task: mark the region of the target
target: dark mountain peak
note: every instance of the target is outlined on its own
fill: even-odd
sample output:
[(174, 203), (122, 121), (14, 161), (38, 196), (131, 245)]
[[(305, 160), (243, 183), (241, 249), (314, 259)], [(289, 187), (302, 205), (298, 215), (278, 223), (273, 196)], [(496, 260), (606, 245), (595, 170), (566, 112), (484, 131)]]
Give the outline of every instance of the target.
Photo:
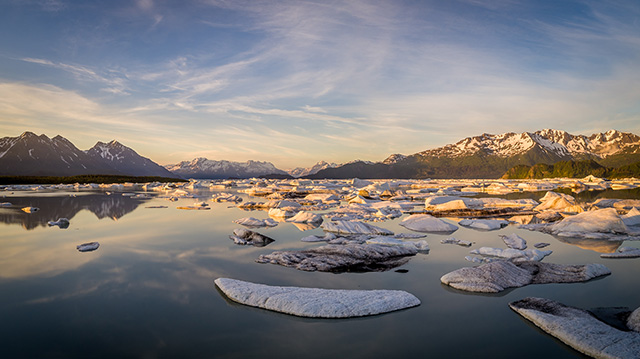
[(25, 131), (18, 137), (21, 139), (22, 139), (36, 138), (40, 136), (38, 136), (34, 133), (30, 131)]

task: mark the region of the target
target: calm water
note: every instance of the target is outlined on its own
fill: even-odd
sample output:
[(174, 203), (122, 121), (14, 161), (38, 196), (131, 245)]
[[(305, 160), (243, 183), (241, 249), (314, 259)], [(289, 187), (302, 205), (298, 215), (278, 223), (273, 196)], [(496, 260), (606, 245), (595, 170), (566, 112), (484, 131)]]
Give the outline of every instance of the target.
[[(418, 254), (402, 267), (409, 273), (388, 272), (370, 273), (311, 273), (269, 264), (255, 264), (257, 256), (277, 250), (301, 249), (321, 245), (301, 242), (300, 237), (323, 232), (318, 228), (303, 232), (288, 222), (274, 228), (257, 230), (277, 240), (265, 247), (237, 246), (227, 237), (238, 226), (231, 221), (246, 216), (267, 218), (266, 211), (245, 212), (227, 203), (210, 203), (211, 211), (181, 211), (175, 207), (194, 204), (194, 198), (170, 202), (162, 198), (138, 199), (100, 192), (5, 192), (0, 202), (7, 201), (19, 206), (36, 206), (42, 210), (30, 215), (15, 209), (0, 209), (0, 358), (47, 357), (202, 357), (245, 358), (249, 357), (322, 358), (333, 356), (355, 358), (419, 357), (565, 358), (583, 356), (542, 332), (510, 310), (507, 303), (529, 296), (545, 297), (582, 308), (621, 306), (633, 308), (640, 306), (640, 259), (602, 260), (597, 252), (614, 249), (619, 245), (639, 247), (640, 242), (610, 243), (594, 241), (562, 242), (549, 235), (521, 230), (513, 226), (490, 232), (461, 228), (452, 236), (475, 242), (471, 249), (482, 246), (505, 247), (498, 234), (517, 233), (530, 243), (549, 242), (553, 254), (544, 261), (565, 264), (604, 263), (614, 274), (588, 283), (534, 285), (493, 295), (468, 294), (442, 285), (439, 280), (443, 274), (472, 264), (464, 260), (470, 248), (440, 244), (440, 240), (448, 236), (429, 234), (430, 254)], [(212, 281), (220, 276), (273, 285), (355, 289), (401, 289), (416, 295), (423, 303), (418, 307), (368, 318), (333, 320), (305, 319), (230, 303), (216, 288)], [(78, 253), (75, 245), (97, 240), (101, 247), (94, 252)], [(69, 228), (48, 227), (46, 222), (63, 217), (71, 219)], [(407, 232), (396, 220), (375, 224), (399, 232)], [(161, 205), (169, 208), (146, 208)]]

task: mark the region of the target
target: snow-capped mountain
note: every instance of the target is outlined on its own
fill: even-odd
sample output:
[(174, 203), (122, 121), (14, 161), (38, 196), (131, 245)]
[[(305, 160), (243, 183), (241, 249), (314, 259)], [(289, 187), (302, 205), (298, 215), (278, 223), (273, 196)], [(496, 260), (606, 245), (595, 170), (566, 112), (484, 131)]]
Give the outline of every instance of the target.
[(43, 134), (39, 136), (31, 132), (25, 132), (17, 137), (5, 137), (0, 139), (0, 174), (5, 175), (63, 176), (82, 174), (115, 174), (114, 169), (102, 162), (97, 162), (66, 139), (60, 136), (50, 138)]
[(83, 152), (67, 139), (59, 135), (50, 138), (43, 134), (39, 136), (28, 131), (17, 137), (8, 137), (0, 138), (0, 175), (53, 176), (67, 176), (88, 174), (174, 177), (171, 173), (152, 161), (140, 156), (133, 150), (114, 141), (108, 144), (99, 142), (91, 149)]
[(250, 160), (246, 162), (235, 162), (223, 160), (210, 160), (201, 156), (190, 161), (183, 161), (177, 164), (166, 165), (165, 168), (174, 174), (186, 178), (209, 179), (236, 178), (246, 178), (272, 175), (289, 176), (286, 172), (276, 168), (271, 162), (256, 161)]
[(340, 166), (335, 163), (329, 163), (325, 161), (321, 161), (310, 167), (306, 168), (300, 167), (287, 171), (291, 176), (296, 177), (302, 177), (314, 174), (324, 169), (329, 168), (334, 168)]
[(473, 155), (479, 152), (504, 158), (522, 154), (535, 148), (562, 159), (579, 156), (593, 156), (599, 158), (604, 158), (611, 155), (622, 153), (638, 153), (640, 146), (640, 137), (636, 135), (612, 130), (605, 133), (594, 134), (588, 137), (583, 135), (573, 135), (561, 130), (545, 129), (536, 132), (506, 133), (497, 135), (487, 134), (466, 138), (454, 144), (417, 153), (422, 156), (454, 158)]
[(356, 167), (344, 165), (336, 168), (323, 170), (309, 177), (316, 178), (350, 178), (356, 176), (362, 178), (498, 178), (513, 166), (520, 165), (532, 166), (538, 163), (552, 164), (565, 160), (595, 160), (604, 166), (615, 167), (640, 161), (640, 136), (613, 130), (588, 136), (582, 135), (573, 135), (561, 130), (546, 129), (535, 132), (509, 133), (495, 135), (486, 133), (479, 136), (465, 138), (456, 143), (406, 156), (394, 154), (383, 161), (375, 164), (361, 164)]
[(403, 160), (407, 158), (407, 156), (400, 154), (392, 154), (384, 160), (383, 159), (382, 163), (387, 164), (393, 164)]
[(105, 162), (121, 173), (136, 173), (137, 176), (152, 176), (173, 177), (173, 174), (163, 167), (145, 157), (141, 156), (135, 151), (128, 147), (123, 145), (117, 141), (115, 140), (108, 143), (98, 142), (86, 153), (95, 160)]

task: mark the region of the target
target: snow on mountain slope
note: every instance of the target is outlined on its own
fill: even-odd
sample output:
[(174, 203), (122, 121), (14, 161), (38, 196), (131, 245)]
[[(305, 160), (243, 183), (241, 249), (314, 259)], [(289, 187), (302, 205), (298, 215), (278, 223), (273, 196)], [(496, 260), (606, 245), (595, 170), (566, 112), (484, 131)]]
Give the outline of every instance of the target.
[(308, 168), (298, 167), (294, 169), (288, 171), (289, 174), (294, 177), (303, 177), (309, 175), (315, 174), (321, 170), (328, 168), (334, 168), (339, 166), (339, 164), (333, 163), (329, 163), (325, 161), (320, 161), (313, 166)]
[(235, 162), (223, 160), (211, 160), (201, 157), (188, 161), (183, 161), (177, 164), (164, 166), (171, 172), (186, 178), (190, 177), (197, 178), (222, 178), (235, 177), (239, 178), (252, 177), (271, 174), (287, 175), (286, 172), (276, 168), (272, 163), (268, 162), (250, 160), (246, 162)]
[(561, 130), (545, 129), (536, 132), (506, 133), (497, 135), (487, 134), (466, 138), (454, 144), (447, 145), (443, 147), (417, 153), (424, 156), (449, 157), (453, 158), (472, 155), (480, 151), (501, 157), (508, 157), (521, 154), (537, 147), (561, 157), (566, 157), (580, 155), (592, 155), (602, 158), (628, 150), (635, 152), (639, 151), (640, 137), (636, 135), (612, 130), (605, 133), (595, 134), (588, 137), (583, 135), (573, 135)]

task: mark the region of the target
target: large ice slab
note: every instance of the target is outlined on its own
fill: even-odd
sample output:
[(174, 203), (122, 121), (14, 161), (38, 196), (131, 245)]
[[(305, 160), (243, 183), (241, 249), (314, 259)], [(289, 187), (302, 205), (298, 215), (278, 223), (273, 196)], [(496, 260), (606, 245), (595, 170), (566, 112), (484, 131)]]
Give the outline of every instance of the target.
[(420, 300), (408, 292), (396, 290), (355, 290), (270, 286), (226, 278), (219, 278), (214, 281), (217, 286), (227, 297), (236, 302), (246, 305), (303, 317), (320, 318), (346, 318), (367, 316), (385, 313), (413, 307), (420, 305)]
[(625, 225), (630, 226), (635, 226), (640, 225), (640, 211), (635, 207), (633, 207), (628, 213), (620, 217)]
[(506, 245), (510, 248), (519, 250), (523, 250), (527, 248), (527, 244), (526, 240), (514, 233), (513, 233), (509, 235), (502, 235), (500, 236)]
[(628, 234), (629, 230), (617, 213), (615, 209), (611, 208), (606, 208), (593, 211), (584, 212), (573, 216), (567, 217), (561, 221), (551, 225), (548, 227), (551, 234), (562, 236), (583, 236), (586, 234), (600, 233), (607, 234)]
[(620, 247), (617, 252), (608, 253), (604, 253), (600, 254), (601, 259), (602, 258), (639, 258), (640, 256), (640, 249), (638, 248), (626, 247)]
[(526, 261), (540, 261), (544, 258), (552, 253), (550, 250), (544, 251), (536, 249), (521, 250), (510, 248), (505, 249), (489, 247), (481, 247), (472, 251), (469, 253), (481, 255), (486, 257), (490, 257), (506, 259), (511, 260), (515, 262)]
[(332, 244), (300, 251), (278, 251), (265, 255), (260, 255), (256, 262), (276, 264), (305, 271), (346, 272), (351, 271), (356, 272), (385, 271), (402, 265), (409, 261), (407, 257), (415, 255), (418, 251), (415, 247), (403, 246), (392, 246), (376, 244), (354, 243), (346, 244)]
[(541, 329), (580, 352), (596, 358), (640, 358), (640, 333), (633, 331), (623, 331), (615, 328), (599, 320), (587, 311), (569, 306), (547, 299), (529, 297), (509, 304), (510, 308), (533, 323)]
[(457, 230), (459, 228), (457, 226), (440, 219), (427, 214), (415, 214), (407, 217), (401, 222), (398, 224), (404, 227), (411, 230), (421, 232), (440, 232), (451, 233)]
[(520, 287), (531, 284), (562, 283), (584, 282), (597, 277), (610, 274), (610, 270), (602, 264), (568, 265), (545, 263), (530, 261), (515, 263), (508, 261), (497, 261), (478, 266), (462, 268), (446, 274), (441, 277), (441, 282), (454, 288), (466, 291), (475, 292), (496, 293), (512, 287)]
[(275, 241), (275, 240), (269, 237), (263, 235), (259, 233), (245, 229), (236, 229), (233, 231), (233, 235), (229, 236), (230, 239), (234, 241), (234, 243), (241, 245), (252, 245), (258, 247), (262, 247), (267, 245)]
[(326, 221), (322, 223), (321, 227), (324, 231), (340, 234), (363, 234), (386, 235), (393, 235), (392, 231), (363, 222), (357, 221)]
[(235, 223), (248, 227), (274, 227), (278, 225), (278, 222), (270, 218), (262, 220), (261, 219), (257, 219), (253, 217), (245, 217), (232, 221)]
[(509, 222), (505, 220), (493, 219), (463, 219), (457, 223), (463, 226), (483, 230), (497, 230), (507, 226)]

